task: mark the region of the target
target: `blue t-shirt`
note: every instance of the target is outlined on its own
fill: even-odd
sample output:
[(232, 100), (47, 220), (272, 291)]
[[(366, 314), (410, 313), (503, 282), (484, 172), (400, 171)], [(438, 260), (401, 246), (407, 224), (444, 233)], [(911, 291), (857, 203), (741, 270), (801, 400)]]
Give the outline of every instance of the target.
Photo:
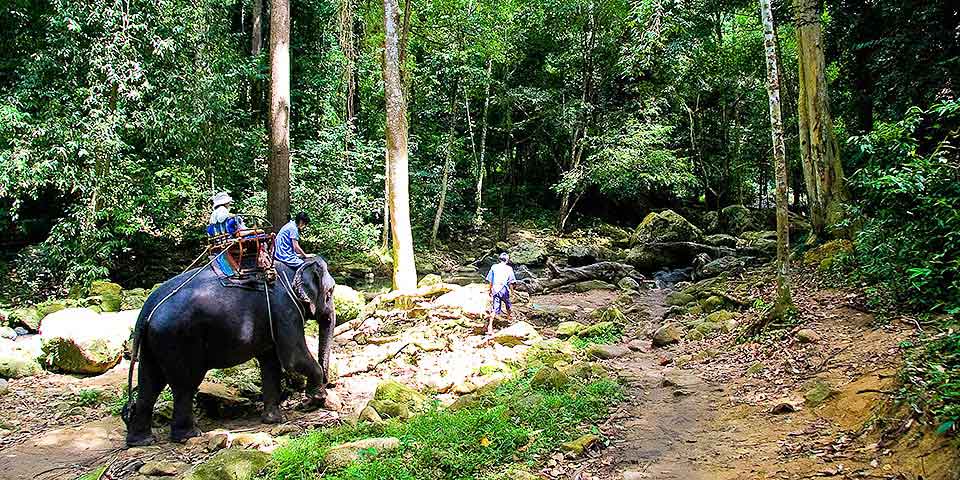
[(492, 283), (494, 292), (498, 292), (506, 285), (517, 282), (514, 271), (507, 263), (499, 263), (492, 266), (486, 278), (487, 282)]
[(275, 244), (275, 259), (293, 267), (297, 267), (305, 262), (296, 254), (293, 248), (293, 240), (299, 241), (299, 230), (295, 222), (291, 220), (281, 228), (276, 237)]

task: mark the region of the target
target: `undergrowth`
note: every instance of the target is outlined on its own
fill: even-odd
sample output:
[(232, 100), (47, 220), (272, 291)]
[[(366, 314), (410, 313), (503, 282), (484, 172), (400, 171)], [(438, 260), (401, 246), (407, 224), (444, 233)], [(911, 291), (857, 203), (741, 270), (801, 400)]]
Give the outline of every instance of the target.
[(483, 397), (476, 407), (453, 411), (442, 409), (435, 405), (427, 412), (403, 422), (393, 420), (378, 424), (362, 423), (358, 425), (312, 431), (277, 450), (274, 454), (272, 463), (262, 475), (262, 479), (291, 480), (315, 479), (322, 466), (323, 455), (334, 445), (364, 438), (390, 436), (401, 440), (401, 448), (379, 455), (368, 451), (366, 458), (337, 473), (326, 472), (325, 479), (399, 479), (494, 478), (508, 466), (518, 463), (532, 464), (537, 454), (553, 450), (560, 444), (577, 436), (582, 426), (606, 418), (608, 406), (623, 398), (622, 387), (611, 379), (574, 380), (568, 389), (559, 391), (536, 389), (530, 386), (531, 370), (521, 377), (506, 383)]
[(934, 336), (920, 339), (922, 343), (909, 351), (901, 375), (902, 387), (899, 396), (909, 403), (914, 412), (928, 417), (934, 424), (938, 433), (946, 433), (955, 434), (960, 428), (960, 335), (955, 324), (946, 331)]

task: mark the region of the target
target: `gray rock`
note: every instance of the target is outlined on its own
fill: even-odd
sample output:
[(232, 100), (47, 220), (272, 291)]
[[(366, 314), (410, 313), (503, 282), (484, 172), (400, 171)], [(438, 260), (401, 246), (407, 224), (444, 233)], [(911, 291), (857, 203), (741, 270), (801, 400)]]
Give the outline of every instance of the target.
[(669, 209), (658, 213), (654, 212), (647, 215), (637, 228), (635, 233), (638, 243), (642, 244), (649, 243), (676, 242), (680, 241), (691, 242), (699, 242), (702, 237), (702, 231), (680, 215)]
[(720, 227), (727, 232), (736, 235), (753, 228), (752, 212), (746, 207), (742, 205), (731, 205), (722, 209), (720, 213)]
[(634, 279), (630, 277), (623, 277), (618, 283), (618, 287), (623, 290), (628, 291), (632, 290), (637, 292), (641, 288), (640, 284)]
[(17, 332), (13, 329), (9, 327), (4, 326), (0, 326), (0, 339), (5, 339), (14, 340), (18, 336)]
[(679, 327), (671, 323), (662, 326), (653, 333), (652, 340), (654, 346), (660, 347), (679, 342), (682, 336), (682, 332)]
[(220, 451), (208, 460), (194, 467), (184, 474), (181, 480), (252, 480), (267, 464), (271, 458), (269, 454), (255, 450), (247, 450), (231, 448)]
[(521, 321), (505, 329), (496, 332), (493, 337), (493, 342), (507, 346), (515, 346), (523, 344), (529, 344), (540, 339), (540, 335), (533, 326), (525, 322)]
[(574, 285), (574, 290), (578, 292), (582, 293), (594, 290), (614, 290), (616, 287), (606, 282), (599, 280), (586, 280), (588, 281), (579, 282)]
[(818, 333), (811, 329), (800, 329), (795, 335), (799, 343), (814, 343), (819, 341), (821, 337)]
[(0, 378), (22, 378), (37, 375), (43, 372), (42, 368), (35, 357), (11, 340), (5, 339), (0, 339)]
[(736, 237), (726, 234), (716, 234), (712, 235), (709, 235), (704, 238), (705, 243), (712, 246), (734, 248), (736, 247), (738, 242)]
[(17, 327), (13, 329), (17, 336), (24, 336), (29, 334), (30, 332), (25, 328), (21, 327)]
[(148, 461), (139, 468), (138, 471), (141, 475), (150, 476), (176, 476), (184, 466), (184, 464), (178, 462), (156, 461)]
[(725, 256), (710, 262), (695, 271), (695, 278), (700, 279), (714, 277), (726, 273), (737, 273), (743, 270), (745, 263), (743, 259), (732, 256)]
[(7, 380), (5, 379), (0, 378), (0, 396), (2, 396), (8, 393), (9, 391), (9, 385)]

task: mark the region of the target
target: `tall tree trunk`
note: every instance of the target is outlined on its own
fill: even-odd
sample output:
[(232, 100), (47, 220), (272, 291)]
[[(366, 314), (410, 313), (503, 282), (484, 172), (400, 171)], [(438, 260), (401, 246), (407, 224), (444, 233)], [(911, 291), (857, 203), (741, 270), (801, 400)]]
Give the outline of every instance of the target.
[[(251, 15), (251, 55), (255, 57), (259, 56), (262, 50), (263, 44), (263, 0), (254, 0)], [(250, 97), (249, 102), (253, 117), (258, 121), (262, 121), (263, 103), (263, 89), (262, 82), (258, 80), (252, 80), (250, 87)]]
[(290, 205), (290, 141), (289, 137), (290, 125), (290, 62), (289, 53), (290, 31), (290, 7), (289, 0), (273, 0), (271, 4), (270, 31), (271, 86), (270, 97), (270, 130), (269, 135), (271, 151), (268, 171), (267, 200), (269, 220), (276, 228), (285, 223), (289, 217)]
[(453, 94), (451, 97), (451, 108), (449, 126), (443, 171), (440, 195), (432, 228), (430, 243), (431, 248), (435, 245), (444, 208), (448, 189), (450, 175), (453, 168), (453, 143), (455, 131), (456, 115), (456, 91), (458, 87), (455, 86)]
[(825, 74), (825, 62), (818, 0), (794, 0), (796, 23), (799, 75), (799, 99), (798, 104), (800, 141), (804, 175), (811, 215), (811, 223), (816, 234), (823, 234), (828, 226), (827, 212), (834, 208), (833, 203), (847, 198), (837, 142), (830, 110)]
[(354, 120), (356, 115), (354, 102), (356, 89), (355, 68), (355, 56), (353, 26), (353, 17), (352, 0), (341, 0), (339, 15), (340, 30), (339, 35), (339, 44), (345, 58), (345, 62), (343, 74), (343, 79), (346, 90), (345, 94), (344, 117), (345, 128), (344, 143), (344, 154), (345, 160), (349, 160), (349, 155), (352, 144), (352, 139), (354, 128)]
[(390, 169), (389, 152), (385, 151), (384, 157), (385, 163), (385, 170), (383, 214), (383, 222), (381, 248), (384, 250), (388, 249), (390, 236), (390, 218), (389, 216), (390, 210), (389, 206), (390, 202)]
[(476, 210), (473, 222), (474, 228), (478, 229), (482, 227), (483, 223), (482, 195), (484, 178), (486, 173), (485, 156), (488, 127), (488, 116), (490, 100), (490, 93), (492, 81), (492, 58), (488, 58), (486, 74), (487, 80), (485, 88), (485, 99), (482, 117), (483, 125), (482, 129), (478, 164), (477, 167), (476, 178), (477, 182), (476, 187), (475, 198)]
[(400, 62), (400, 27), (397, 0), (384, 0), (384, 23), (385, 39), (383, 72), (386, 104), (386, 140), (388, 155), (390, 188), (389, 192), (391, 229), (393, 244), (393, 259), (394, 263), (393, 286), (395, 290), (415, 289), (417, 281), (409, 207), (408, 174), (408, 128), (406, 106)]
[(776, 45), (776, 33), (770, 0), (760, 0), (767, 69), (767, 82), (776, 184), (777, 252), (777, 309), (780, 313), (791, 304), (789, 280), (789, 232), (788, 217), (787, 176), (780, 95), (780, 71)]

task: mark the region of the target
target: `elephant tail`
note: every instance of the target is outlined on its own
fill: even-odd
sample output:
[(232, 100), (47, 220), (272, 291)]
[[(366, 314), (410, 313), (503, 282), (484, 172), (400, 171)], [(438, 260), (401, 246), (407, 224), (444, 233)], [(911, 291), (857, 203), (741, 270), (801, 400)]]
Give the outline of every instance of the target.
[(130, 363), (128, 371), (127, 399), (121, 411), (121, 418), (125, 424), (129, 424), (129, 420), (133, 416), (135, 405), (137, 389), (132, 384), (136, 364), (138, 360), (144, 328), (148, 322), (142, 310), (132, 334)]

